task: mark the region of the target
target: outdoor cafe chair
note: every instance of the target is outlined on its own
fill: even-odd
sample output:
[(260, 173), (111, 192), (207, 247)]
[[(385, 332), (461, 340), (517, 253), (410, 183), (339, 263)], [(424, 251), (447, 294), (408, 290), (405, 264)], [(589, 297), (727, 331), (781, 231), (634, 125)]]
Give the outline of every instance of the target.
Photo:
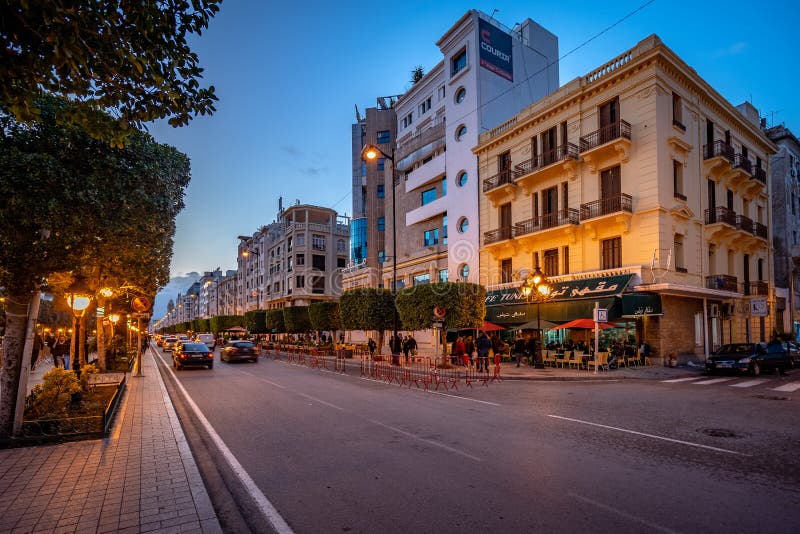
[(566, 366), (569, 366), (569, 355), (565, 353), (556, 356), (556, 362), (557, 366), (562, 368)]

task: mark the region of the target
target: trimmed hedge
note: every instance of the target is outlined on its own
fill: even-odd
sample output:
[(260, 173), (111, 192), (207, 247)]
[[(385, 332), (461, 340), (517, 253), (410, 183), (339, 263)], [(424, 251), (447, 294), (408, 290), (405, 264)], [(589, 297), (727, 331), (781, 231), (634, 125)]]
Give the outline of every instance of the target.
[(286, 332), (291, 333), (303, 333), (311, 329), (311, 325), (307, 306), (294, 306), (292, 307), (287, 307), (282, 309)]
[(324, 331), (336, 331), (342, 329), (342, 324), (339, 303), (335, 301), (325, 301), (311, 304), (308, 309), (309, 318), (312, 329)]

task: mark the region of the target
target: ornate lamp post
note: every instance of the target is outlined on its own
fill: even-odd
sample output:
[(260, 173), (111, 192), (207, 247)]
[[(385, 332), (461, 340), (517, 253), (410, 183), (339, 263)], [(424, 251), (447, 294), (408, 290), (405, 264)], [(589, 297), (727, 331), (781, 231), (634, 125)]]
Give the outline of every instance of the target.
[(87, 286), (85, 278), (81, 276), (76, 276), (74, 281), (68, 289), (67, 298), (67, 302), (72, 310), (74, 318), (74, 323), (73, 344), (74, 350), (72, 354), (71, 365), (72, 369), (80, 369), (80, 364), (85, 363), (85, 347), (83, 341), (85, 334), (82, 323), (85, 312), (91, 302), (92, 292)]
[[(395, 169), (394, 148), (392, 145), (391, 155), (387, 154), (377, 147), (373, 145), (366, 145), (362, 152), (362, 157), (367, 160), (376, 160), (380, 155), (387, 159), (391, 162), (392, 170), (391, 176), (392, 182), (392, 249), (393, 260), (392, 275), (392, 295), (396, 298), (397, 290), (397, 247), (396, 216)], [(399, 347), (396, 347), (398, 336), (398, 314), (395, 306), (393, 317), (392, 356), (393, 364), (399, 364)]]
[(533, 273), (528, 274), (521, 287), (521, 291), (528, 301), (528, 305), (534, 298), (537, 306), (537, 339), (532, 366), (541, 359), (540, 357), (543, 340), (542, 336), (540, 306), (541, 302), (548, 300), (552, 292), (552, 286), (537, 264)]

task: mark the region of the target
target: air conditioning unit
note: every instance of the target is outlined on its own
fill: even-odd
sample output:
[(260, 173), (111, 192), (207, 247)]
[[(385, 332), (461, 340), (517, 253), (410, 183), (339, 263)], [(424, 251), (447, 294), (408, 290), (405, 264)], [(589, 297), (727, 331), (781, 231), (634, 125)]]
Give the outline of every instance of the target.
[(713, 303), (709, 305), (709, 316), (713, 318), (719, 317), (720, 313), (719, 304)]
[(735, 311), (735, 304), (732, 302), (728, 303), (723, 303), (722, 308), (722, 313), (724, 317), (731, 317), (734, 315)]

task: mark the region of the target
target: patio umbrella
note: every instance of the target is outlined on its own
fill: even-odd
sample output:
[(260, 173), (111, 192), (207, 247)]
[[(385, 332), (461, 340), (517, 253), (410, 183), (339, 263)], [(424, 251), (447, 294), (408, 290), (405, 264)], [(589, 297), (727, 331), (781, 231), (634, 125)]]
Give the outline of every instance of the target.
[(489, 331), (504, 330), (505, 328), (501, 326), (495, 324), (488, 321), (484, 321), (483, 325), (477, 330), (488, 332)]
[[(555, 327), (554, 329), (578, 329), (593, 330), (595, 327), (595, 322), (591, 319), (586, 318), (584, 319), (576, 319)], [(617, 328), (617, 326), (613, 324), (604, 322), (600, 322), (598, 325), (600, 329), (604, 329)]]
[(248, 331), (244, 328), (239, 326), (235, 326), (225, 330), (225, 331), (230, 332), (244, 332)]
[[(537, 320), (533, 320), (518, 326), (513, 327), (512, 330), (535, 330), (539, 328)], [(544, 330), (551, 330), (557, 327), (557, 324), (546, 320), (541, 320), (541, 328)]]

